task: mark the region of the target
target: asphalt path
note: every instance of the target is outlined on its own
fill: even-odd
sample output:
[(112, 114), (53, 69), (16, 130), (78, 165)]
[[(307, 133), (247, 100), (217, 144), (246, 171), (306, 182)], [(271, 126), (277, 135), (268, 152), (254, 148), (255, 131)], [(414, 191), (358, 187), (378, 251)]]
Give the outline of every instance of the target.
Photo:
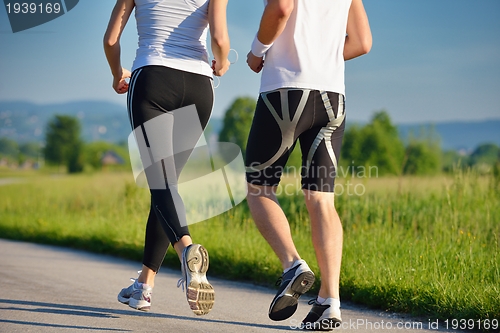
[[(286, 332), (303, 331), (297, 328), (310, 309), (306, 302), (312, 297), (306, 294), (301, 298), (297, 312), (290, 319), (275, 323), (267, 317), (267, 310), (276, 290), (251, 284), (224, 280), (208, 276), (216, 291), (216, 300), (213, 310), (205, 316), (196, 316), (191, 312), (181, 288), (176, 288), (181, 271), (162, 268), (157, 276), (153, 293), (151, 312), (138, 311), (118, 302), (116, 298), (118, 292), (131, 283), (130, 278), (136, 276), (141, 263), (72, 249), (0, 239), (0, 332), (177, 332), (181, 333), (212, 332), (220, 333), (229, 332)], [(334, 331), (373, 332), (394, 332), (398, 331), (423, 332), (445, 331), (443, 322), (439, 322), (439, 330), (429, 328), (436, 328), (435, 321), (368, 309), (344, 302), (342, 306), (343, 326)]]

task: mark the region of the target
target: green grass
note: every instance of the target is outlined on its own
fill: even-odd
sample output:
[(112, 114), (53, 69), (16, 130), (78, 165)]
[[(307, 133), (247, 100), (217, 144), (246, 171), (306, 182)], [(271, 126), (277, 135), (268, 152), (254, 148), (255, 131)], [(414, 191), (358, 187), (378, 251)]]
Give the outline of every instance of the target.
[(422, 192), (408, 188), (403, 191), (385, 194), (370, 193), (364, 197), (353, 199), (339, 198), (339, 213), (343, 216), (346, 242), (342, 278), (344, 295), (357, 301), (398, 311), (412, 312), (418, 314), (437, 314), (445, 318), (472, 318), (479, 319), (500, 317), (500, 251), (499, 247), (500, 227), (499, 218), (500, 210), (498, 188), (493, 188), (495, 181), (491, 179), (482, 179), (471, 174), (458, 174), (451, 184), (444, 182), (441, 189), (432, 189)]
[[(344, 225), (344, 249), (341, 279), (341, 298), (380, 308), (445, 319), (475, 319), (500, 318), (500, 203), (499, 180), (493, 177), (480, 177), (471, 172), (457, 172), (454, 176), (357, 179), (340, 179), (339, 183), (354, 190), (354, 184), (363, 195), (350, 195), (346, 192), (336, 197), (336, 205)], [(101, 173), (73, 176), (62, 175), (54, 176), (39, 173), (35, 178), (31, 173), (25, 182), (0, 186), (0, 237), (74, 247), (96, 252), (110, 254), (141, 261), (145, 221), (148, 213), (149, 195), (147, 191), (136, 187), (130, 173)], [(211, 259), (210, 274), (232, 279), (247, 280), (271, 286), (280, 274), (280, 264), (256, 229), (245, 202), (233, 210), (204, 222), (189, 226), (194, 240), (209, 248)], [(290, 220), (295, 241), (302, 256), (319, 276), (311, 242), (307, 213), (301, 195), (287, 196), (282, 195), (280, 201)], [(169, 250), (164, 265), (180, 267), (173, 251)], [(10, 172), (3, 170), (0, 177), (8, 177)], [(16, 173), (15, 177), (22, 177), (22, 173)], [(295, 181), (287, 178), (286, 183)]]

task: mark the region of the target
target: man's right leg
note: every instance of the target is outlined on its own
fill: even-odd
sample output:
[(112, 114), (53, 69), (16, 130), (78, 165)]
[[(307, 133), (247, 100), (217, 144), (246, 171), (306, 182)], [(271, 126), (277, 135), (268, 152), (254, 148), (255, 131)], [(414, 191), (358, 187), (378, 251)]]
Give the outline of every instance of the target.
[(269, 311), (269, 317), (273, 320), (283, 320), (289, 318), (296, 310), (299, 297), (311, 288), (315, 279), (314, 275), (305, 261), (301, 260), (293, 241), (288, 221), (278, 202), (275, 192), (280, 180), (282, 171), (293, 148), (299, 119), (303, 119), (299, 127), (304, 128), (309, 128), (311, 121), (307, 117), (303, 118), (304, 110), (309, 97), (309, 90), (285, 89), (262, 93), (257, 102), (256, 110), (249, 135), (246, 153), (246, 160), (248, 188), (247, 202), (257, 227), (278, 257), (284, 270), (280, 279), (281, 283), (278, 291), (271, 304)]
[(298, 303), (298, 298), (312, 287), (315, 279), (314, 274), (304, 260), (301, 260), (292, 239), (290, 227), (286, 217), (277, 200), (275, 193), (276, 187), (270, 186), (259, 186), (248, 184), (249, 189), (247, 199), (251, 212), (257, 227), (263, 236), (267, 241), (280, 260), (284, 271), (279, 281), (281, 281), (279, 289), (270, 306), (269, 311), (269, 318), (276, 321), (287, 319), (295, 313)]
[(290, 268), (295, 261), (301, 259), (293, 242), (288, 221), (284, 213), (279, 204), (275, 194), (276, 187), (272, 186), (260, 186), (248, 184), (248, 191), (247, 200), (252, 216), (259, 231), (269, 244), (278, 257), (284, 270)]

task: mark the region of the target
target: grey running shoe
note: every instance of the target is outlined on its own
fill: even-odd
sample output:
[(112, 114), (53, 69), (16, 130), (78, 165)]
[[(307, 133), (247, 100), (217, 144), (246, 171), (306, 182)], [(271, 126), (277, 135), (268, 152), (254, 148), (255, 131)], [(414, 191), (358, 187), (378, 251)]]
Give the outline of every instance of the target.
[(182, 277), (178, 283), (178, 287), (182, 285), (183, 290), (185, 289), (188, 303), (192, 311), (197, 315), (203, 315), (209, 313), (214, 304), (215, 296), (213, 286), (207, 281), (206, 274), (209, 264), (209, 258), (207, 250), (202, 246), (198, 244), (192, 244), (185, 248), (182, 255), (182, 261), (181, 265)]
[(314, 274), (304, 260), (297, 260), (289, 270), (281, 276), (277, 283), (281, 283), (279, 289), (271, 304), (269, 311), (269, 317), (271, 320), (278, 321), (284, 320), (293, 315), (296, 311), (299, 297), (308, 291), (312, 286), (315, 280)]
[(138, 283), (136, 280), (133, 284), (126, 288), (123, 288), (118, 295), (118, 301), (122, 303), (127, 304), (131, 307), (138, 310), (146, 311), (150, 311), (151, 303), (152, 289), (148, 284)]
[(320, 305), (315, 298), (308, 303), (313, 305), (312, 308), (306, 317), (302, 322), (301, 328), (306, 330), (323, 331), (329, 331), (340, 326), (342, 321), (341, 319), (340, 304), (340, 300), (332, 298), (328, 298)]

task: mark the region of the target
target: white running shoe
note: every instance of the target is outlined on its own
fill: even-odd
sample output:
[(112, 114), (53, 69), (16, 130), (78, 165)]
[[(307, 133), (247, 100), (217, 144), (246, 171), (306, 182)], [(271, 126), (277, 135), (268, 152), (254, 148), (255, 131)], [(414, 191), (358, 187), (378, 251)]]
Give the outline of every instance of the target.
[(127, 304), (131, 307), (135, 309), (145, 311), (149, 311), (151, 306), (151, 300), (152, 292), (153, 288), (146, 284), (140, 283), (135, 280), (133, 284), (126, 288), (123, 288), (118, 295), (118, 300), (122, 303)]
[(188, 303), (192, 311), (197, 315), (203, 315), (209, 313), (214, 304), (215, 296), (213, 286), (207, 281), (206, 274), (209, 264), (209, 258), (207, 250), (202, 246), (198, 244), (192, 244), (185, 248), (182, 255), (182, 261), (181, 265), (182, 277), (178, 283), (178, 287), (182, 285), (183, 290), (185, 290)]

